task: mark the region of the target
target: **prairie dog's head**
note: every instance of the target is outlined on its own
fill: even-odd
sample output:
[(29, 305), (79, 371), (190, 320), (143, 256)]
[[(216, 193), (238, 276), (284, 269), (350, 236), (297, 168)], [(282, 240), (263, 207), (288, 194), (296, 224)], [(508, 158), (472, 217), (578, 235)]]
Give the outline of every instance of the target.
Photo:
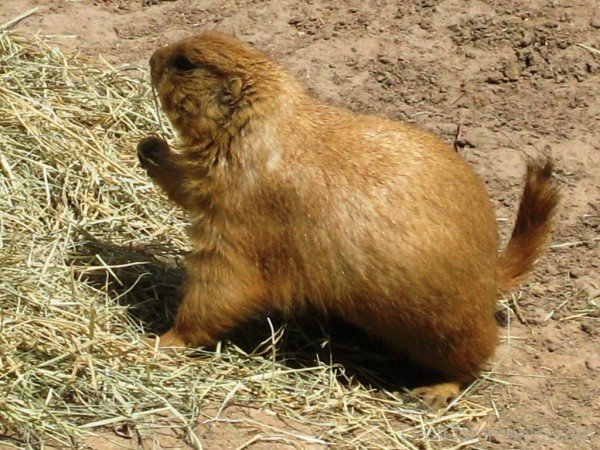
[(255, 107), (261, 103), (276, 103), (277, 97), (280, 93), (296, 89), (300, 90), (294, 78), (281, 69), (265, 55), (247, 44), (228, 36), (212, 32), (207, 32), (158, 49), (150, 58), (151, 78), (165, 112), (174, 126), (183, 137), (193, 140), (208, 132), (220, 132), (230, 125), (237, 113), (244, 109)]

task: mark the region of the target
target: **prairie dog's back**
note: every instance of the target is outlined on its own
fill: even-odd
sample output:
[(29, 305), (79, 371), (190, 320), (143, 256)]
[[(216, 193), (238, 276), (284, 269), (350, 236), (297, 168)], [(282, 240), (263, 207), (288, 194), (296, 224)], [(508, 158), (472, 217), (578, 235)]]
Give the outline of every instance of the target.
[[(265, 171), (263, 179), (271, 196), (281, 198), (282, 214), (281, 229), (295, 229), (293, 234), (278, 233), (265, 225), (268, 233), (278, 235), (266, 241), (282, 240), (273, 246), (285, 247), (290, 273), (311, 297), (326, 302), (327, 295), (350, 295), (352, 290), (368, 283), (378, 292), (397, 291), (399, 283), (424, 283), (426, 278), (438, 278), (442, 283), (458, 284), (477, 277), (494, 278), (497, 245), (494, 213), (481, 181), (453, 150), (432, 135), (415, 127), (370, 116), (357, 116), (342, 110), (311, 103), (295, 113), (293, 122), (276, 128), (281, 135), (271, 138), (283, 146), (276, 171)], [(269, 267), (286, 267), (286, 263), (274, 261), (280, 253), (269, 251)], [(268, 202), (270, 218), (274, 203)], [(265, 241), (259, 233), (257, 240)]]

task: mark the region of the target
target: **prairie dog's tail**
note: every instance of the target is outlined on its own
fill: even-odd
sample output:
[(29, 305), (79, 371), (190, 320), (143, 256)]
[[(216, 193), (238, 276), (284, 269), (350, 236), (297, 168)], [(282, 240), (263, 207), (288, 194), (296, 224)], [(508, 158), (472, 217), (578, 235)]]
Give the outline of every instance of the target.
[(533, 161), (528, 164), (524, 190), (519, 206), (515, 225), (510, 239), (505, 249), (500, 256), (498, 274), (499, 288), (501, 292), (509, 291), (524, 281), (536, 261), (543, 252), (550, 235), (553, 217), (556, 211), (559, 200), (559, 190), (557, 185), (551, 180), (553, 167), (550, 161), (544, 163)]

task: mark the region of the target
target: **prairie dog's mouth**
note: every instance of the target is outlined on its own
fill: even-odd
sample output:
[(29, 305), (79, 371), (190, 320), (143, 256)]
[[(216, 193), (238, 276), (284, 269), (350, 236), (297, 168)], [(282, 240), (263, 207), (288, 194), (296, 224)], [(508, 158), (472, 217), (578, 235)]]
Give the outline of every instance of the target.
[(156, 111), (156, 115), (158, 119), (158, 123), (160, 131), (160, 132), (163, 136), (165, 132), (162, 122), (161, 115), (161, 107), (156, 88), (153, 82), (152, 81), (151, 86), (151, 87), (153, 98), (154, 103)]

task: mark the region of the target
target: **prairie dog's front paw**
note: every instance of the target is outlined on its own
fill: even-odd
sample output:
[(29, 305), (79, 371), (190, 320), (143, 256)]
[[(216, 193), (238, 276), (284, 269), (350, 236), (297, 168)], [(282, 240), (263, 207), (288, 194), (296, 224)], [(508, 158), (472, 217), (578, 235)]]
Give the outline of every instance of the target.
[(163, 139), (157, 136), (150, 136), (143, 139), (138, 143), (137, 152), (139, 160), (143, 168), (147, 170), (160, 166), (171, 151), (167, 142)]

